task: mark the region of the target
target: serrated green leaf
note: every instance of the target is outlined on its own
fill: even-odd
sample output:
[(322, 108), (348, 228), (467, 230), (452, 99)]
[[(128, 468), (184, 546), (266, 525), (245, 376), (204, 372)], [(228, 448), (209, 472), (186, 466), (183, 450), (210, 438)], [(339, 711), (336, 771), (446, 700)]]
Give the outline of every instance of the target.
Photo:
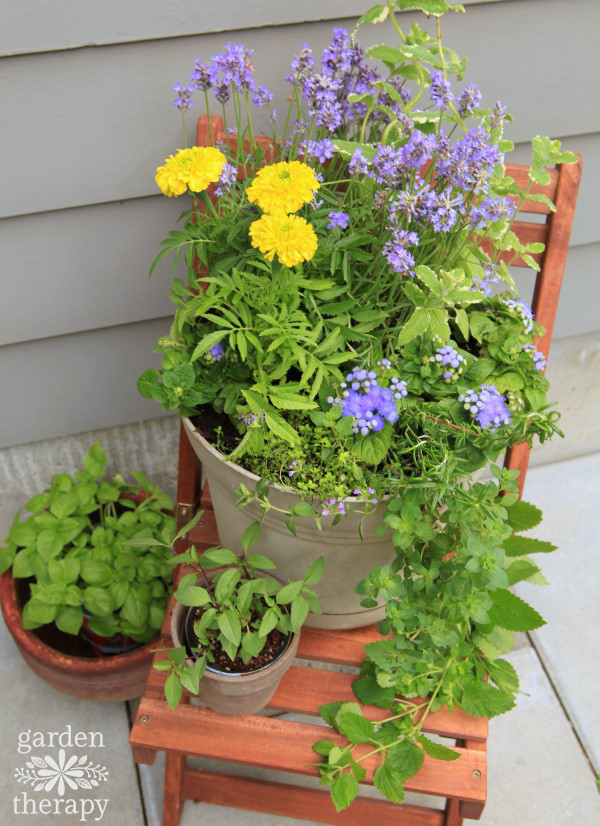
[(387, 760), (375, 770), (373, 781), (375, 786), (385, 798), (394, 803), (403, 803), (404, 799), (404, 790), (403, 785), (404, 779), (402, 774), (393, 769)]
[(542, 521), (542, 514), (541, 510), (532, 504), (521, 500), (507, 509), (508, 515), (508, 523), (513, 530), (517, 532), (529, 530), (537, 526)]
[(466, 713), (476, 717), (493, 717), (506, 712), (514, 707), (514, 700), (512, 696), (486, 682), (472, 678), (465, 678), (460, 684), (462, 695), (459, 705)]
[(505, 589), (500, 589), (489, 594), (493, 604), (488, 611), (488, 615), (491, 622), (504, 628), (515, 631), (529, 631), (543, 626), (545, 622), (538, 612), (523, 600), (511, 592)]
[(339, 729), (352, 743), (363, 743), (372, 742), (374, 737), (374, 729), (373, 724), (362, 715), (347, 711), (342, 710), (337, 714), (336, 721)]
[(396, 345), (399, 347), (404, 345), (423, 333), (429, 328), (429, 314), (427, 310), (423, 308), (417, 308), (403, 326), (396, 340)]
[(519, 690), (519, 679), (516, 671), (512, 664), (506, 660), (500, 659), (496, 659), (486, 663), (486, 667), (491, 678), (496, 685), (502, 690), (506, 692), (515, 693)]
[(334, 777), (331, 787), (331, 794), (333, 802), (337, 812), (344, 810), (351, 804), (358, 794), (359, 786), (357, 781), (353, 774), (343, 772)]
[(388, 750), (386, 763), (401, 775), (404, 780), (415, 775), (420, 769), (424, 760), (424, 750), (408, 739), (402, 739)]
[(423, 735), (419, 735), (417, 739), (424, 749), (425, 753), (434, 758), (445, 761), (452, 761), (459, 758), (460, 754), (454, 750), (433, 741)]
[(504, 541), (503, 545), (506, 555), (510, 557), (517, 556), (521, 556), (539, 552), (544, 553), (550, 553), (558, 548), (551, 543), (533, 538), (524, 537), (515, 535), (510, 537)]

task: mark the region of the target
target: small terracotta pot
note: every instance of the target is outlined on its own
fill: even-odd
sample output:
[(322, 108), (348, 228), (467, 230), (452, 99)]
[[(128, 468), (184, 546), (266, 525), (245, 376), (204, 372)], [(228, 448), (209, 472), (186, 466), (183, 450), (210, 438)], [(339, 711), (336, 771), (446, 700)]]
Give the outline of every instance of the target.
[[(257, 671), (238, 674), (225, 674), (208, 668), (200, 681), (199, 698), (212, 710), (231, 716), (240, 716), (254, 714), (266, 706), (274, 694), (281, 680), (294, 661), (298, 647), (300, 636), (300, 632), (291, 634), (289, 642), (284, 651), (271, 663)], [(171, 617), (171, 634), (174, 647), (185, 646), (185, 624), (188, 612), (193, 609), (176, 602)], [(193, 660), (188, 657), (185, 662), (192, 666)]]
[[(151, 651), (157, 642), (147, 644), (127, 653), (99, 658), (79, 656), (64, 653), (54, 648), (34, 632), (23, 628), (21, 603), (13, 573), (9, 569), (0, 577), (0, 601), (4, 619), (22, 657), (39, 677), (56, 689), (69, 695), (102, 702), (122, 701), (142, 696), (153, 655)], [(53, 630), (43, 627), (42, 634), (49, 640)], [(72, 636), (73, 648), (82, 644), (78, 637)]]

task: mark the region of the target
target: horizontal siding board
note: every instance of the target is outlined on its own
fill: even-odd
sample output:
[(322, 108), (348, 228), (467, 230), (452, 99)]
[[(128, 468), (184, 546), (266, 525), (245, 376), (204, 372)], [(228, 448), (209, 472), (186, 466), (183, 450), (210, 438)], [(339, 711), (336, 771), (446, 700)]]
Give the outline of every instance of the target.
[[(0, 217), (147, 196), (154, 192), (153, 171), (163, 158), (181, 143), (179, 120), (171, 105), (171, 83), (186, 76), (197, 54), (209, 55), (220, 49), (226, 37), (221, 33), (159, 41), (5, 58), (0, 75), (0, 92), (6, 117), (4, 128), (4, 155), (12, 159), (3, 176)], [(465, 15), (451, 14), (445, 22), (446, 42), (471, 58), (468, 78), (481, 84), (487, 104), (499, 98), (509, 104), (517, 122), (507, 130), (507, 136), (520, 143), (535, 134), (566, 135), (600, 132), (600, 108), (592, 106), (594, 78), (600, 74), (600, 52), (594, 43), (600, 24), (600, 3), (576, 0), (571, 11), (586, 18), (586, 27), (565, 27), (564, 3), (553, 0), (473, 5)], [(302, 25), (241, 31), (229, 34), (254, 49), (258, 78), (272, 85), (280, 101), (288, 91), (283, 80), (291, 54), (307, 40), (319, 51), (328, 39), (330, 24), (310, 23)], [(365, 44), (393, 36), (393, 32), (370, 26), (365, 32)], [(24, 95), (22, 89), (34, 90), (36, 106), (32, 106), (30, 93)], [(561, 55), (559, 60), (544, 59), (546, 55)], [(578, 84), (567, 82), (572, 76), (580, 78)], [(418, 16), (407, 14), (406, 25)]]
[(0, 419), (0, 447), (30, 442), (157, 417), (162, 409), (157, 403), (140, 397), (136, 388), (137, 377), (148, 367), (159, 366), (159, 356), (152, 353), (157, 338), (168, 330), (169, 319), (157, 319), (152, 321), (25, 343), (0, 348), (0, 374), (4, 387), (11, 391), (4, 394), (3, 413)]
[(182, 203), (160, 196), (25, 216), (0, 221), (0, 245), (3, 271), (12, 276), (4, 281), (0, 306), (0, 345), (8, 344), (163, 317), (174, 310), (168, 296), (172, 276), (171, 258), (163, 258), (149, 280), (149, 266), (159, 248), (159, 243), (175, 225)]
[[(0, 447), (113, 426), (136, 420), (156, 417), (160, 410), (157, 403), (139, 398), (136, 388), (137, 377), (148, 367), (157, 366), (158, 356), (152, 353), (157, 338), (168, 329), (170, 320), (166, 318), (9, 346), (0, 348), (0, 373), (4, 387), (10, 387), (10, 398), (16, 400), (0, 419)], [(596, 308), (600, 305), (600, 281), (596, 276), (600, 250), (600, 243), (571, 249), (568, 258), (563, 293), (559, 307), (555, 334), (558, 338), (590, 332), (598, 328)], [(516, 276), (524, 295), (530, 299), (534, 279), (522, 270)]]
[[(71, 49), (91, 45), (99, 46), (110, 44), (233, 30), (242, 27), (251, 28), (335, 19), (362, 14), (369, 5), (363, 0), (329, 0), (326, 4), (319, 0), (305, 0), (301, 3), (282, 2), (278, 0), (255, 0), (243, 4), (238, 0), (220, 0), (217, 13), (213, 4), (202, 2), (191, 3), (187, 0), (114, 0), (63, 0), (58, 4), (49, 0), (21, 0), (5, 5), (0, 33), (0, 56)], [(496, 0), (463, 0), (464, 4), (500, 1)]]
[[(583, 173), (578, 198), (573, 229), (570, 241), (571, 246), (590, 244), (600, 241), (600, 223), (598, 219), (600, 215), (600, 133), (593, 134), (561, 137), (561, 146), (565, 149), (581, 153), (583, 160)], [(509, 157), (511, 162), (527, 164), (531, 163), (531, 143), (517, 145)]]
[[(0, 221), (0, 247), (3, 251), (3, 268), (6, 273), (27, 273), (27, 278), (17, 277), (6, 280), (0, 305), (0, 345), (158, 318), (171, 312), (172, 306), (167, 297), (172, 276), (170, 259), (163, 259), (150, 280), (147, 276), (149, 265), (159, 246), (159, 242), (173, 226), (183, 204), (175, 199), (165, 199), (159, 196), (17, 217)], [(595, 135), (574, 137), (565, 141), (565, 146), (580, 151), (585, 158), (585, 168), (572, 237), (572, 246), (589, 244), (600, 241), (600, 228), (596, 216), (600, 214), (600, 188), (595, 184), (600, 178), (600, 139)], [(519, 145), (514, 152), (515, 161), (526, 162), (530, 159), (530, 146)], [(567, 283), (564, 291), (570, 296), (573, 288)]]

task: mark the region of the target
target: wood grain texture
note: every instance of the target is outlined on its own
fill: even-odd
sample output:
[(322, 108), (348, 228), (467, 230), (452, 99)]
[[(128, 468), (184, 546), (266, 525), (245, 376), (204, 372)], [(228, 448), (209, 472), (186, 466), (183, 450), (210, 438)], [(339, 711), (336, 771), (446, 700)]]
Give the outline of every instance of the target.
[[(164, 749), (192, 756), (207, 758), (312, 776), (317, 776), (316, 758), (311, 745), (323, 736), (324, 727), (272, 718), (253, 716), (233, 718), (202, 708), (182, 704), (172, 712), (164, 702), (144, 697), (140, 703), (130, 738), (131, 745), (154, 749)], [(487, 753), (472, 749), (457, 749), (460, 759), (447, 763), (426, 757), (422, 768), (415, 776), (406, 781), (405, 787), (407, 791), (446, 797), (451, 796), (475, 802), (485, 801)], [(373, 773), (378, 764), (376, 758), (368, 758), (364, 764), (367, 770), (366, 783), (373, 783)], [(340, 734), (327, 730), (327, 738), (343, 747), (347, 741)], [(369, 747), (360, 745), (357, 752), (360, 756), (368, 753)], [(142, 714), (149, 718), (145, 724), (138, 723)]]
[(289, 784), (274, 783), (210, 771), (196, 771), (187, 769), (183, 777), (183, 794), (186, 799), (275, 815), (290, 816), (312, 822), (331, 824), (335, 826), (365, 826), (366, 822), (379, 826), (444, 826), (444, 812), (405, 803), (400, 807), (389, 802), (358, 797), (350, 808), (341, 813), (336, 813), (328, 792)]
[[(284, 676), (275, 694), (268, 704), (269, 709), (293, 713), (317, 716), (319, 706), (326, 703), (339, 701), (346, 702), (357, 701), (352, 689), (352, 684), (356, 676), (326, 670), (294, 665)], [(458, 709), (450, 712), (446, 707), (428, 715), (423, 727), (424, 731), (451, 738), (469, 738), (474, 742), (486, 743), (488, 727), (487, 719), (471, 717)], [(152, 669), (149, 674), (146, 695), (151, 692), (153, 698), (161, 698), (165, 679), (165, 672)], [(389, 716), (389, 710), (363, 704), (363, 711), (366, 717), (374, 721), (382, 720)], [(158, 660), (163, 655), (157, 655)]]

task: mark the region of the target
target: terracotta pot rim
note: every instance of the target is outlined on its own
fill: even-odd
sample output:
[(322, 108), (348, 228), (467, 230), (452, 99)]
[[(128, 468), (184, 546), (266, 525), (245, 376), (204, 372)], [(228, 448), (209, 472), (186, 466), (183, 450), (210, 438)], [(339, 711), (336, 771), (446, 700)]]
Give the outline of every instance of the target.
[(148, 659), (148, 649), (158, 644), (160, 633), (155, 640), (143, 645), (131, 652), (94, 659), (69, 655), (52, 648), (42, 641), (32, 632), (23, 628), (21, 609), (16, 591), (15, 580), (10, 569), (0, 577), (0, 602), (5, 622), (18, 647), (31, 657), (53, 665), (58, 670), (75, 675), (107, 674), (142, 664)]

